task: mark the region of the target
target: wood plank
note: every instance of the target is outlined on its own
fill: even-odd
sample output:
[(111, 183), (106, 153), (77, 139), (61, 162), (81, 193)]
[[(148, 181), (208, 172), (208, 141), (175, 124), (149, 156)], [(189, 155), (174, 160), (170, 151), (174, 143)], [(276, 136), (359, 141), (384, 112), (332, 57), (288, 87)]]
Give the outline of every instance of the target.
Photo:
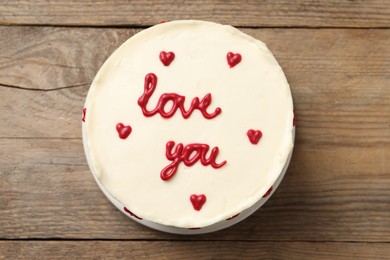
[[(380, 144), (390, 144), (390, 87), (390, 80), (388, 76), (390, 65), (390, 30), (324, 29), (319, 30), (307, 29), (247, 29), (243, 31), (266, 42), (284, 69), (291, 86), (298, 116), (299, 131), (297, 142), (315, 145), (350, 145), (359, 147)], [(0, 96), (3, 97), (0, 103), (0, 137), (79, 138), (81, 111), (89, 85), (100, 66), (116, 47), (137, 31), (130, 29), (95, 29), (31, 27), (0, 27), (0, 34), (6, 35), (6, 41), (0, 47)], [(27, 120), (33, 116), (34, 120)]]
[[(241, 224), (219, 233), (189, 239), (252, 240), (379, 241), (390, 242), (389, 189), (390, 95), (388, 71), (390, 67), (390, 30), (276, 29), (246, 30), (246, 32), (267, 42), (284, 69), (291, 85), (299, 118), (296, 150), (288, 174), (281, 187), (263, 209)], [(135, 31), (127, 29), (114, 29), (23, 27), (0, 27), (0, 34), (6, 36), (0, 47), (0, 97), (0, 192), (0, 238), (54, 238), (175, 239), (183, 238), (152, 231), (128, 220), (105, 199), (90, 176), (83, 154), (80, 137), (81, 109), (89, 84), (100, 65), (111, 52)]]
[(67, 88), (88, 86), (99, 68), (107, 57), (122, 43), (136, 32), (134, 29), (117, 29), (113, 30), (99, 29), (35, 27), (8, 27), (0, 26), (0, 33), (2, 39), (0, 46), (0, 85), (5, 85), (12, 86), (23, 89), (41, 90), (51, 90)]
[[(325, 98), (330, 98), (333, 94), (338, 100), (331, 103), (321, 103), (320, 97), (314, 97), (309, 94), (307, 89), (295, 88), (294, 99), (299, 122), (296, 142), (301, 144), (320, 145), (352, 146), (357, 147), (383, 145), (390, 145), (390, 89), (380, 85), (368, 95), (376, 96), (369, 100), (364, 96), (367, 92), (363, 87), (356, 91), (360, 97), (353, 96), (347, 97), (348, 90), (338, 90), (334, 88), (334, 93), (318, 94)], [(81, 121), (83, 104), (88, 90), (87, 87), (80, 87), (47, 92), (31, 91), (0, 87), (0, 95), (3, 99), (0, 103), (0, 138), (81, 138)], [(381, 93), (380, 88), (385, 89)], [(345, 101), (341, 96), (345, 96)], [(373, 102), (374, 98), (378, 102)]]
[(142, 258), (151, 259), (200, 259), (344, 259), (388, 259), (390, 252), (390, 245), (383, 243), (321, 243), (299, 242), (244, 242), (234, 241), (228, 242), (212, 241), (206, 242), (194, 241), (190, 242), (182, 241), (164, 241), (162, 242), (154, 241), (42, 241), (0, 241), (0, 259), (11, 259), (89, 259), (93, 258), (104, 259), (138, 259)]
[[(298, 144), (295, 149), (291, 165), (280, 187), (262, 209), (238, 225), (214, 234), (187, 238), (198, 240), (224, 240), (299, 241), (357, 241), (390, 242), (390, 189), (390, 167), (389, 163), (390, 145), (360, 147)], [(0, 239), (40, 238), (97, 239), (183, 239), (183, 237), (153, 231), (130, 220), (112, 206), (99, 190), (90, 173), (86, 164), (80, 139), (0, 139), (0, 192)]]
[(149, 0), (133, 1), (129, 2), (125, 0), (115, 1), (109, 1), (97, 0), (92, 4), (87, 1), (71, 1), (61, 0), (57, 1), (39, 0), (34, 1), (18, 0), (14, 1), (2, 1), (0, 7), (0, 24), (23, 24), (89, 26), (149, 26), (164, 20), (191, 19), (210, 20), (237, 26), (266, 27), (299, 27), (390, 27), (390, 2), (385, 0), (361, 1), (320, 0), (320, 1), (307, 0), (247, 1), (243, 2), (237, 1), (222, 1), (218, 0), (210, 1), (199, 0), (183, 1), (179, 4), (174, 0), (165, 1)]

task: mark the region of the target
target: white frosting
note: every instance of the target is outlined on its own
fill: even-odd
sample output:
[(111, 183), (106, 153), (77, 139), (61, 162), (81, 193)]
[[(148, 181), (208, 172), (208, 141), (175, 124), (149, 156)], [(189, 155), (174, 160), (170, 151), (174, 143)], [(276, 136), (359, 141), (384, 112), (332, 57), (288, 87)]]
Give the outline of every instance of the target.
[[(86, 102), (86, 118), (84, 126), (87, 156), (92, 171), (109, 193), (139, 217), (161, 224), (179, 227), (204, 227), (233, 216), (255, 204), (277, 179), (293, 147), (293, 104), (289, 86), (279, 65), (265, 44), (232, 27), (204, 21), (175, 21), (157, 25), (138, 33), (127, 41), (105, 62), (92, 83)], [(158, 114), (152, 117), (145, 117), (137, 101), (144, 91), (145, 75), (152, 72), (158, 77), (157, 87), (148, 104), (148, 109), (152, 111), (162, 93), (175, 93), (186, 96), (186, 109), (194, 97), (202, 98), (209, 92), (212, 96), (212, 102), (207, 110), (210, 114), (219, 106), (222, 110), (221, 114), (210, 120), (203, 117), (198, 109), (188, 119), (184, 119), (179, 110), (172, 118), (166, 119)], [(227, 164), (218, 169), (197, 163), (189, 168), (181, 163), (175, 176), (166, 182), (160, 178), (160, 171), (172, 162), (165, 157), (167, 141), (186, 144), (201, 143), (219, 147), (217, 163), (227, 160)], [(192, 194), (206, 194), (207, 200), (200, 211), (195, 211), (189, 199)], [(115, 125), (120, 122), (133, 128), (128, 139), (119, 139)], [(169, 66), (164, 66), (159, 59), (160, 51), (173, 51), (176, 57)], [(241, 53), (242, 61), (233, 68), (229, 68), (226, 58), (228, 52)], [(261, 129), (263, 136), (257, 145), (251, 144), (247, 135), (249, 129)]]

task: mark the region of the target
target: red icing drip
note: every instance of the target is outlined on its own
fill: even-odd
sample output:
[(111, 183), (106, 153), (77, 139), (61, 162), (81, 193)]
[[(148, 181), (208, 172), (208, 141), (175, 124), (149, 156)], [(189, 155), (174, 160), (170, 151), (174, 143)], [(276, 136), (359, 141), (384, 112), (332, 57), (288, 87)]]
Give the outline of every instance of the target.
[(251, 143), (253, 144), (257, 144), (261, 138), (262, 136), (262, 132), (259, 130), (255, 130), (251, 129), (247, 131), (247, 136), (248, 136)]
[(132, 131), (132, 129), (130, 125), (125, 126), (123, 123), (119, 123), (116, 125), (116, 129), (120, 138), (122, 139), (126, 139), (130, 134)]
[(159, 24), (163, 24), (164, 23), (169, 22), (169, 20), (163, 20), (165, 21), (160, 21)]
[(169, 52), (161, 51), (159, 56), (160, 60), (163, 64), (165, 66), (169, 66), (174, 59), (175, 58), (175, 54), (173, 52)]
[(227, 61), (230, 67), (231, 68), (232, 68), (237, 65), (237, 64), (241, 62), (242, 58), (240, 54), (238, 53), (235, 54), (231, 52), (228, 52), (227, 55)]
[(173, 149), (176, 143), (173, 141), (169, 141), (166, 145), (166, 156), (168, 160), (172, 161), (172, 163), (165, 167), (161, 172), (160, 176), (162, 180), (166, 181), (173, 177), (177, 171), (179, 165), (182, 161), (186, 166), (191, 166), (200, 160), (203, 166), (211, 165), (214, 168), (219, 168), (226, 164), (226, 160), (220, 163), (219, 164), (215, 162), (218, 155), (219, 149), (218, 147), (214, 147), (211, 152), (208, 158), (206, 158), (208, 152), (210, 147), (206, 144), (201, 144), (197, 143), (189, 144), (185, 146), (179, 142), (173, 152)]
[[(195, 109), (198, 109), (206, 119), (211, 119), (216, 117), (222, 112), (221, 108), (216, 108), (214, 112), (210, 114), (206, 111), (211, 102), (211, 93), (207, 94), (200, 102), (198, 97), (194, 98), (191, 103), (190, 107), (187, 111), (184, 106), (185, 101), (185, 97), (174, 93), (166, 93), (161, 95), (158, 102), (156, 106), (153, 110), (148, 110), (147, 105), (156, 88), (157, 84), (157, 77), (154, 73), (150, 73), (145, 76), (144, 91), (142, 95), (138, 100), (138, 104), (141, 108), (144, 116), (148, 117), (152, 117), (158, 113), (164, 118), (171, 118), (175, 114), (178, 109), (180, 109), (182, 115), (185, 119), (189, 118), (192, 113)], [(174, 103), (168, 113), (165, 109), (166, 104), (170, 101)]]
[(86, 112), (86, 107), (85, 109), (84, 107), (83, 112), (82, 122), (85, 122)]
[(200, 211), (204, 204), (205, 204), (206, 200), (206, 196), (204, 194), (198, 195), (194, 194), (190, 196), (190, 200), (192, 204), (194, 209), (198, 211)]
[(226, 220), (230, 220), (236, 218), (240, 213), (237, 214), (231, 217), (226, 219)]
[(139, 217), (133, 213), (125, 207), (124, 206), (124, 211), (131, 215), (132, 216), (140, 220), (141, 220), (143, 219)]
[(296, 126), (297, 117), (295, 111), (293, 112), (294, 116), (293, 121), (293, 126)]
[(263, 199), (264, 198), (268, 197), (271, 193), (273, 189), (272, 186), (271, 186), (269, 190), (263, 195)]

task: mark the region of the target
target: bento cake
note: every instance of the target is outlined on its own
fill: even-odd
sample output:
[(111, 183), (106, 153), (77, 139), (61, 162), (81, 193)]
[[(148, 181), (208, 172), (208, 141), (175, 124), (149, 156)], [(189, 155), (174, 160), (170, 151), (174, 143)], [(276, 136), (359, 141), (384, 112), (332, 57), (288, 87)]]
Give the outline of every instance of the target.
[(293, 148), (293, 104), (289, 86), (282, 70), (265, 44), (230, 26), (205, 21), (184, 20), (162, 23), (137, 33), (116, 50), (107, 60), (97, 74), (90, 88), (84, 109), (83, 126), (84, 145), (89, 165), (99, 184), (114, 198), (123, 205), (123, 210), (138, 222), (149, 221), (162, 225), (183, 228), (201, 228), (224, 221), (251, 207), (263, 197), (280, 175)]

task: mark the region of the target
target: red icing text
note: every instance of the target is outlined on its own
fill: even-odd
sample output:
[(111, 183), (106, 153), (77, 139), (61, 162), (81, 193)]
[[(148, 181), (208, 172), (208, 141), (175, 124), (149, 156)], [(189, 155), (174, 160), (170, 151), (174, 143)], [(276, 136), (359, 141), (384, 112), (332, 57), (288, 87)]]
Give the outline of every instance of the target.
[[(210, 119), (214, 118), (220, 114), (222, 110), (219, 107), (211, 114), (206, 111), (211, 102), (212, 97), (209, 92), (201, 101), (197, 96), (193, 99), (190, 106), (188, 110), (184, 107), (185, 97), (175, 93), (165, 93), (161, 95), (156, 106), (153, 110), (148, 110), (147, 107), (149, 100), (153, 94), (156, 88), (157, 84), (157, 77), (154, 73), (150, 73), (145, 76), (144, 88), (144, 92), (138, 100), (138, 104), (141, 108), (143, 113), (145, 117), (151, 117), (159, 113), (162, 117), (167, 118), (171, 118), (179, 108), (184, 119), (189, 118), (194, 110), (198, 109), (206, 119)], [(169, 111), (165, 111), (165, 106), (170, 100), (173, 104)]]
[(199, 159), (203, 166), (211, 165), (214, 168), (219, 168), (226, 164), (226, 160), (220, 163), (216, 163), (216, 157), (218, 156), (219, 148), (215, 147), (211, 150), (210, 154), (207, 159), (207, 154), (209, 150), (209, 145), (205, 144), (201, 144), (197, 143), (189, 144), (185, 146), (179, 142), (173, 152), (173, 148), (175, 147), (175, 141), (169, 141), (166, 145), (166, 156), (168, 160), (173, 162), (167, 166), (162, 170), (160, 175), (162, 180), (166, 181), (173, 177), (177, 170), (180, 163), (183, 162), (187, 166), (193, 166)]

